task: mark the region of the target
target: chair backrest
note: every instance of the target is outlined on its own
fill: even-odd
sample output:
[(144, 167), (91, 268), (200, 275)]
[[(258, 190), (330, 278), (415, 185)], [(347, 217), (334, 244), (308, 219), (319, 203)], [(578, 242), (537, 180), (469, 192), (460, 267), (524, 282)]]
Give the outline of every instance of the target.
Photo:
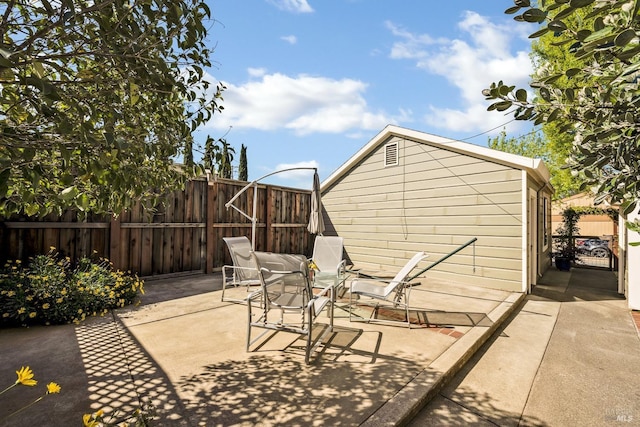
[(308, 266), (306, 257), (303, 255), (283, 254), (255, 251), (253, 255), (255, 262), (259, 269), (259, 275), (264, 294), (270, 304), (300, 308), (304, 307), (311, 297), (312, 293), (311, 285), (308, 279)]
[(428, 256), (424, 251), (415, 254), (404, 266), (396, 275), (385, 288), (385, 295), (389, 295), (398, 285), (404, 281), (409, 274), (417, 265), (417, 264)]
[(312, 258), (320, 272), (335, 272), (343, 257), (343, 238), (338, 236), (317, 236), (315, 240)]
[(237, 277), (241, 280), (256, 280), (259, 278), (258, 273), (258, 268), (254, 259), (251, 255), (252, 249), (249, 239), (245, 236), (241, 236), (239, 237), (223, 237), (233, 261), (234, 267), (237, 267), (236, 272)]

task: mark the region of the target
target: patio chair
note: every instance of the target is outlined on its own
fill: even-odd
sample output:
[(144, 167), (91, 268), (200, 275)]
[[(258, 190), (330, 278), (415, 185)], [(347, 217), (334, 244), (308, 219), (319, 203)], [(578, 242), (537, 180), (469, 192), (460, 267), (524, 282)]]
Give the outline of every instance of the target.
[[(333, 331), (333, 284), (328, 285), (318, 293), (314, 295), (309, 279), (307, 259), (302, 255), (279, 254), (260, 252), (254, 252), (253, 257), (259, 269), (259, 276), (261, 284), (261, 289), (252, 293), (249, 298), (248, 313), (247, 351), (251, 351), (251, 347), (267, 333), (286, 332), (298, 334), (305, 338), (305, 363), (309, 364), (311, 354), (322, 342), (327, 333)], [(326, 307), (329, 311), (329, 326), (316, 324), (315, 320)], [(252, 340), (252, 328), (261, 328), (266, 330)], [(260, 304), (252, 304), (256, 300), (260, 300)], [(322, 329), (320, 333), (316, 333), (318, 329)]]
[(235, 287), (242, 286), (246, 286), (248, 293), (251, 286), (260, 286), (260, 281), (258, 274), (258, 269), (251, 255), (252, 248), (249, 239), (244, 235), (239, 237), (222, 237), (229, 251), (233, 265), (224, 265), (222, 269), (223, 277), (223, 286), (221, 300), (232, 302), (246, 302), (246, 299), (225, 299), (225, 292), (227, 285), (231, 285)]
[[(411, 287), (407, 278), (410, 272), (416, 267), (419, 262), (429, 256), (424, 252), (418, 252), (406, 263), (393, 279), (387, 280), (372, 277), (362, 278), (358, 277), (351, 281), (350, 286), (349, 308), (350, 321), (362, 321), (369, 322), (373, 321), (382, 322), (398, 323), (400, 321), (392, 320), (377, 319), (373, 318), (375, 314), (382, 302), (394, 309), (400, 308), (404, 310), (405, 321), (408, 327), (411, 327), (409, 312), (409, 299)], [(373, 300), (373, 304), (367, 302), (367, 305), (373, 306), (373, 310), (369, 319), (362, 318), (357, 320), (352, 317), (353, 313), (354, 305), (353, 301), (354, 297), (360, 298), (364, 297)]]
[(343, 238), (336, 236), (324, 236), (318, 235), (315, 240), (313, 252), (311, 260), (317, 267), (313, 275), (313, 287), (323, 287), (329, 283), (333, 283), (336, 288), (340, 285), (344, 283), (346, 264), (346, 260), (343, 259)]

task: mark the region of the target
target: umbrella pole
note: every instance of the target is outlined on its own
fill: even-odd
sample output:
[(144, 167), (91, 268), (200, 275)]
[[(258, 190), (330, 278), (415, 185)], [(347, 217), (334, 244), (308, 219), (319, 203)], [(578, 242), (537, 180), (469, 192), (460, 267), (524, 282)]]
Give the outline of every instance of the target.
[(252, 250), (255, 251), (256, 228), (257, 222), (257, 180), (254, 184), (253, 193), (254, 191), (253, 198), (253, 205), (252, 226)]

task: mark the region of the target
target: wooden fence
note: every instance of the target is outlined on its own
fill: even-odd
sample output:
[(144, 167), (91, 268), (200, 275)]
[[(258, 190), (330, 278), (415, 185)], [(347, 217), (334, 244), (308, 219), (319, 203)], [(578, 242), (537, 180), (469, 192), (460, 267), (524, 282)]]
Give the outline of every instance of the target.
[[(223, 206), (247, 183), (238, 181), (218, 179), (212, 182), (201, 180), (190, 181), (184, 190), (168, 195), (165, 201), (152, 212), (145, 212), (140, 205), (122, 213), (117, 217), (90, 215), (80, 222), (75, 212), (70, 211), (61, 216), (50, 215), (44, 218), (12, 217), (0, 222), (0, 263), (10, 259), (26, 261), (34, 255), (48, 253), (53, 246), (62, 255), (77, 259), (85, 255), (109, 258), (116, 268), (137, 273), (144, 277), (177, 273), (198, 272), (211, 273), (231, 261), (222, 237), (245, 235), (251, 239), (251, 222), (233, 209)], [(258, 192), (256, 242), (256, 250), (284, 253), (297, 253), (309, 256), (312, 249), (313, 239), (306, 229), (310, 212), (310, 191), (258, 184)], [(251, 216), (253, 203), (253, 189), (251, 188), (235, 200), (234, 204)]]

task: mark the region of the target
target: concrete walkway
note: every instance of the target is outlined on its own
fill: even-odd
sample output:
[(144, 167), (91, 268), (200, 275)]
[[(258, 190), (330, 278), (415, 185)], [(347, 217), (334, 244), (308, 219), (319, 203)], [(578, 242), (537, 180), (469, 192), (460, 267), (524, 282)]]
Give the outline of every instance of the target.
[[(117, 416), (130, 413), (142, 404), (151, 404), (156, 414), (155, 425), (172, 426), (334, 425), (342, 426), (399, 424), (411, 419), (465, 363), (523, 300), (523, 294), (427, 281), (412, 290), (411, 301), (421, 325), (417, 328), (350, 322), (344, 310), (337, 308), (335, 329), (311, 365), (305, 365), (302, 343), (295, 335), (279, 332), (250, 353), (245, 351), (247, 308), (242, 305), (220, 301), (221, 275), (202, 275), (147, 281), (141, 306), (118, 310), (106, 317), (91, 319), (80, 325), (22, 328), (0, 330), (0, 388), (12, 384), (21, 366), (31, 366), (39, 383), (37, 387), (17, 387), (0, 396), (0, 426), (81, 426), (83, 414), (102, 409)], [(9, 414), (41, 396), (51, 380), (62, 386), (61, 394), (49, 395), (25, 411), (7, 418)], [(246, 295), (245, 289), (233, 289), (241, 297)]]
[(610, 272), (575, 268), (570, 272), (562, 272), (552, 269), (544, 277), (541, 283), (497, 333), (409, 425), (416, 426), (456, 425), (501, 426), (533, 425), (542, 426), (581, 426), (640, 425), (640, 341), (634, 320), (625, 300), (617, 292), (616, 277)]

